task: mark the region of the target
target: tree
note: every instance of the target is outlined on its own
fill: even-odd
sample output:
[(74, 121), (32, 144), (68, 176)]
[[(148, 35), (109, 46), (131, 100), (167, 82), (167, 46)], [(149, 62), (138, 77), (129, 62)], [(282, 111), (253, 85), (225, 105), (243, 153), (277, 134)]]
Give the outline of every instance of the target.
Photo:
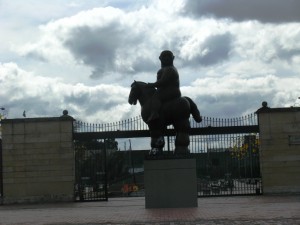
[(257, 134), (250, 134), (252, 135), (248, 135), (240, 136), (233, 140), (232, 147), (230, 147), (230, 151), (231, 155), (233, 158), (242, 159), (250, 155), (258, 155), (259, 149), (259, 138)]

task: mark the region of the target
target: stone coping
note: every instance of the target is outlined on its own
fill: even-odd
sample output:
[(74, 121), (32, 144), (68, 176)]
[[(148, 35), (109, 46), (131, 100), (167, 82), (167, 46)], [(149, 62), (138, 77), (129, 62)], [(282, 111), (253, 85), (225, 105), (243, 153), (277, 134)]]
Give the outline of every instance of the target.
[(272, 108), (266, 107), (262, 107), (255, 112), (257, 113), (271, 113), (286, 112), (298, 112), (300, 111), (300, 107), (291, 107), (287, 108), (289, 107), (283, 108)]
[(76, 120), (72, 117), (67, 115), (62, 115), (64, 116), (56, 117), (49, 117), (31, 118), (23, 118), (7, 119), (3, 119), (1, 122), (2, 124), (15, 123), (34, 122), (46, 122), (63, 121), (74, 121)]

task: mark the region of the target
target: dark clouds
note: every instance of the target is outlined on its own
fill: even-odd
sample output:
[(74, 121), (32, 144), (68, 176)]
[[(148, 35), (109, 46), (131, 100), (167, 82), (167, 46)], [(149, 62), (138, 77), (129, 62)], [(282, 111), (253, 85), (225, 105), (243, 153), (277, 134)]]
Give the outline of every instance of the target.
[(290, 49), (290, 50), (279, 48), (277, 51), (278, 56), (282, 59), (285, 60), (290, 61), (292, 57), (293, 58), (295, 56), (300, 56), (300, 48), (296, 49)]
[(115, 55), (116, 53), (115, 51), (120, 44), (121, 40), (121, 32), (114, 26), (110, 26), (102, 28), (91, 28), (86, 26), (84, 27), (79, 27), (72, 30), (68, 39), (64, 43), (66, 47), (70, 50), (76, 60), (80, 62), (81, 61), (85, 64), (94, 68), (93, 72), (91, 76), (94, 77), (98, 77), (103, 75), (105, 71), (111, 70), (114, 66)]
[(230, 50), (231, 50), (232, 36), (228, 33), (220, 35), (213, 35), (206, 39), (201, 48), (208, 52), (194, 60), (199, 62), (203, 65), (212, 65), (223, 61), (227, 59), (228, 59)]
[[(64, 42), (64, 46), (68, 49), (77, 61), (93, 68), (91, 76), (93, 78), (98, 78), (109, 74), (112, 72), (135, 73), (143, 71), (148, 71), (155, 68), (153, 62), (146, 57), (140, 54), (141, 52), (134, 43), (142, 43), (144, 38), (142, 34), (134, 34), (131, 29), (132, 28), (116, 23), (118, 22), (104, 26), (106, 27), (91, 27), (87, 26), (81, 27), (76, 27), (71, 30), (69, 34), (69, 38)], [(130, 63), (126, 62), (128, 58), (132, 59)], [(133, 54), (128, 55), (131, 51)], [(117, 60), (120, 59), (121, 63)]]
[(108, 92), (104, 90), (91, 91), (91, 90), (85, 88), (85, 90), (80, 90), (78, 91), (74, 90), (71, 94), (63, 96), (63, 102), (67, 103), (66, 104), (79, 106), (80, 110), (85, 110), (86, 113), (90, 115), (94, 114), (98, 111), (108, 111), (113, 109), (116, 105), (123, 104), (125, 96), (119, 97), (115, 96), (109, 92)]
[[(208, 36), (202, 41), (200, 35), (192, 38), (197, 39), (198, 43), (187, 47), (187, 51), (193, 53), (193, 56), (190, 57), (186, 56), (181, 56), (180, 59), (179, 65), (183, 65), (184, 67), (213, 66), (217, 64), (221, 63), (227, 60), (230, 60), (230, 53), (233, 49), (234, 36), (230, 32), (226, 32), (221, 34), (213, 34)], [(178, 53), (174, 51), (175, 55)]]
[(199, 17), (211, 16), (219, 18), (227, 18), (232, 19), (236, 21), (257, 20), (266, 23), (277, 23), (296, 22), (300, 22), (300, 1), (296, 0), (203, 0), (199, 1), (191, 0), (187, 0), (184, 11), (186, 15), (193, 15)]

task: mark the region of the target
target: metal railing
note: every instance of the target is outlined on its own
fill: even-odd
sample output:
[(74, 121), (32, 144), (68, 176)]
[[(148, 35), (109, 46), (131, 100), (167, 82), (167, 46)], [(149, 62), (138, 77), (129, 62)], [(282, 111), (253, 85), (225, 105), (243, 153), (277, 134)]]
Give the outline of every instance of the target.
[[(143, 121), (141, 116), (137, 116), (129, 119), (116, 122), (100, 124), (92, 123), (88, 123), (80, 121), (74, 121), (74, 133), (95, 132), (100, 132), (123, 131), (137, 131), (148, 130), (147, 124)], [(223, 127), (234, 127), (253, 126), (258, 125), (257, 120), (257, 114), (250, 114), (245, 116), (234, 118), (218, 118), (208, 117), (202, 116), (202, 123), (197, 123), (191, 118), (190, 120), (191, 128), (200, 128)], [(172, 125), (167, 128), (172, 129)]]
[[(198, 194), (199, 197), (206, 196), (262, 194), (259, 163), (259, 130), (257, 117), (256, 113), (244, 116), (235, 118), (222, 118), (202, 117), (202, 123), (196, 123), (191, 117), (190, 143), (189, 148), (197, 160)], [(143, 122), (141, 115), (130, 119), (112, 123), (100, 124), (85, 123), (80, 121), (74, 121), (74, 140), (97, 140), (109, 138), (115, 139), (120, 138), (134, 138), (149, 137), (150, 135), (147, 124)], [(164, 151), (169, 151), (175, 147), (175, 131), (172, 126), (169, 126), (166, 135), (167, 141)]]

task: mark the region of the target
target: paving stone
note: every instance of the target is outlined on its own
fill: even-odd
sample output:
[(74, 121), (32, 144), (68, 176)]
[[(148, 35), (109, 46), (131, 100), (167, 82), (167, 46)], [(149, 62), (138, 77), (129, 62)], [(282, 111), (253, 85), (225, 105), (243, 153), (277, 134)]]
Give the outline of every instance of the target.
[(198, 198), (198, 208), (179, 208), (157, 209), (145, 209), (145, 199), (140, 197), (128, 198), (113, 198), (106, 202), (63, 203), (49, 204), (13, 205), (4, 205), (0, 206), (0, 225), (97, 225), (101, 224), (110, 225), (201, 225), (205, 224), (210, 225), (253, 225), (300, 225), (300, 196), (248, 196), (238, 197)]

